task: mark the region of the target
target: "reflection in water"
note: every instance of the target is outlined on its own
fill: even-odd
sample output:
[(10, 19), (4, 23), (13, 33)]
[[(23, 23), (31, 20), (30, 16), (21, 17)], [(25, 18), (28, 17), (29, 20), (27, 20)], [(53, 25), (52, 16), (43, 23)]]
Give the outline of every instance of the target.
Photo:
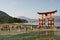
[(47, 32), (41, 32), (40, 35), (40, 39), (38, 40), (55, 40), (54, 37), (54, 32), (53, 31), (49, 31)]
[(49, 38), (49, 40), (54, 40), (54, 32), (52, 31), (48, 32), (47, 31)]

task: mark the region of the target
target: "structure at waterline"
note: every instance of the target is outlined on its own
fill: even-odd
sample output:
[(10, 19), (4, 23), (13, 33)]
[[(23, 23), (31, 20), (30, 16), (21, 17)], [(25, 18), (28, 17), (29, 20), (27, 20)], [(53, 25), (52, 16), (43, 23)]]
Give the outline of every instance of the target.
[(47, 22), (49, 28), (55, 27), (54, 26), (54, 20), (53, 15), (54, 17), (55, 12), (57, 12), (57, 10), (49, 12), (38, 12), (39, 16), (38, 23), (38, 28), (45, 28), (46, 26), (46, 19), (48, 20), (48, 24)]

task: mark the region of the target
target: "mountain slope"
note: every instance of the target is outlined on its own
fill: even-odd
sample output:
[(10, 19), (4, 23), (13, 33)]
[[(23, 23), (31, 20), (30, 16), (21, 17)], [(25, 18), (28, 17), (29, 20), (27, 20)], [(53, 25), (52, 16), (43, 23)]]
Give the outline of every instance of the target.
[(39, 20), (35, 19), (31, 19), (27, 17), (23, 16), (18, 16), (20, 17), (16, 17), (18, 18), (27, 20), (29, 23), (37, 22)]
[(10, 17), (8, 14), (2, 11), (0, 11), (0, 17)]
[(60, 22), (60, 16), (54, 16), (55, 23), (56, 22)]
[(15, 18), (10, 16), (6, 13), (2, 11), (0, 11), (0, 23), (17, 23), (28, 22), (27, 20)]
[[(19, 16), (18, 18), (23, 19), (25, 19), (29, 22), (38, 22), (38, 19), (31, 19), (27, 17), (23, 16)], [(56, 22), (60, 22), (60, 16), (54, 16), (54, 21)]]

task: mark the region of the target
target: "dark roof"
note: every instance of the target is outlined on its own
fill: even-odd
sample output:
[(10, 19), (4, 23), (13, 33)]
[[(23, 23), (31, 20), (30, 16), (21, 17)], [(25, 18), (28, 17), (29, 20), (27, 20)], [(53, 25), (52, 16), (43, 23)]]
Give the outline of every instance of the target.
[(38, 14), (48, 14), (57, 12), (57, 10), (53, 11), (47, 12), (38, 12)]

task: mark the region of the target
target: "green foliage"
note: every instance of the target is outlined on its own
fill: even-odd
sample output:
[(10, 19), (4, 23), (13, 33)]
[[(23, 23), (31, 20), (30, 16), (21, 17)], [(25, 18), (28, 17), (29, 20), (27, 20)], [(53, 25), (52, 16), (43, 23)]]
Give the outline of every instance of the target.
[(2, 11), (0, 11), (0, 23), (17, 23), (28, 22), (28, 21), (24, 19), (20, 19), (9, 16), (9, 15)]
[(26, 20), (15, 18), (10, 17), (6, 17), (4, 18), (0, 18), (0, 23), (17, 23), (28, 22)]

